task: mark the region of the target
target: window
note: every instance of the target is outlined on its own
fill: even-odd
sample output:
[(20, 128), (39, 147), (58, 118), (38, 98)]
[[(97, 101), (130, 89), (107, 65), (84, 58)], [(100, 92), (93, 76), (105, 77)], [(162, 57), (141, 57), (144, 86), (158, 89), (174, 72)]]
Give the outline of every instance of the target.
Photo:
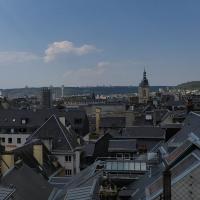
[(74, 121), (75, 124), (81, 124), (82, 123), (82, 119), (80, 118), (76, 118)]
[(21, 128), (20, 127), (19, 132), (23, 133), (27, 132), (27, 129), (25, 128)]
[(21, 122), (22, 124), (26, 124), (26, 120), (24, 119), (22, 119)]
[(28, 120), (27, 118), (23, 118), (22, 120), (21, 118), (21, 124), (27, 124)]
[(17, 138), (17, 144), (21, 144), (21, 138)]
[(11, 130), (11, 133), (14, 133), (14, 128), (11, 128), (10, 132)]
[(71, 155), (67, 155), (66, 157), (65, 155), (65, 161), (67, 162), (71, 162)]
[(12, 143), (12, 138), (8, 138), (8, 143)]
[(3, 143), (5, 143), (5, 138), (3, 136), (1, 139), (2, 144)]
[(125, 153), (124, 156), (125, 161), (126, 160), (130, 160), (130, 154), (129, 153)]
[(72, 175), (72, 170), (68, 169), (66, 170), (65, 171), (66, 175)]
[(123, 158), (123, 154), (121, 153), (117, 153), (116, 156), (118, 160), (124, 159)]

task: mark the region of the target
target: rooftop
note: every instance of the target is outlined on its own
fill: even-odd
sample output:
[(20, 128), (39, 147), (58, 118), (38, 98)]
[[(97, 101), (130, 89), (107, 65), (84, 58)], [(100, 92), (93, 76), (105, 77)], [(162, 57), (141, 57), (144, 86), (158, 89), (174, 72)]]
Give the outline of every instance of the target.
[(15, 195), (15, 199), (18, 200), (28, 200), (26, 199), (32, 200), (36, 200), (34, 199), (41, 200), (48, 199), (49, 196), (53, 188), (42, 176), (32, 169), (25, 164), (20, 165), (22, 166), (15, 167), (6, 174), (1, 180), (1, 184), (5, 186), (9, 186), (12, 185), (14, 189), (16, 189)]

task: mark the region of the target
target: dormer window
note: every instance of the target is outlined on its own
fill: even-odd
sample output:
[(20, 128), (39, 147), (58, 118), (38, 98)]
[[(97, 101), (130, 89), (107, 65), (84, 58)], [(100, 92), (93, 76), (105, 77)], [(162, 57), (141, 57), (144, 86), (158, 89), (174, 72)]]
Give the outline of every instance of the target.
[(27, 119), (21, 119), (21, 124), (27, 124)]

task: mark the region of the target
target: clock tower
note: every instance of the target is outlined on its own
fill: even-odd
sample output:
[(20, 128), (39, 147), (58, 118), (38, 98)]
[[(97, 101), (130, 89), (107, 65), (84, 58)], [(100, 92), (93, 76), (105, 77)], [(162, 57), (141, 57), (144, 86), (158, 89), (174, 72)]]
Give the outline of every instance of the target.
[(148, 80), (146, 76), (146, 72), (144, 69), (143, 75), (143, 79), (139, 85), (138, 91), (139, 103), (144, 104), (146, 104), (148, 102), (149, 98), (150, 89), (149, 88), (149, 84)]

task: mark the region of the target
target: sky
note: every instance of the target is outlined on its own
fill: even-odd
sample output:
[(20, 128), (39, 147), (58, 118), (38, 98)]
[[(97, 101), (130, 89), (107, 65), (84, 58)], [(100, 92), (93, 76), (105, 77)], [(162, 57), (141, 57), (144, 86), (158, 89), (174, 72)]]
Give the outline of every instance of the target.
[(199, 80), (200, 70), (200, 0), (148, 0), (0, 0), (0, 88), (37, 87), (53, 85), (54, 86), (91, 86), (130, 85), (137, 86), (141, 80), (144, 67), (146, 70), (150, 85), (176, 85), (186, 81)]

